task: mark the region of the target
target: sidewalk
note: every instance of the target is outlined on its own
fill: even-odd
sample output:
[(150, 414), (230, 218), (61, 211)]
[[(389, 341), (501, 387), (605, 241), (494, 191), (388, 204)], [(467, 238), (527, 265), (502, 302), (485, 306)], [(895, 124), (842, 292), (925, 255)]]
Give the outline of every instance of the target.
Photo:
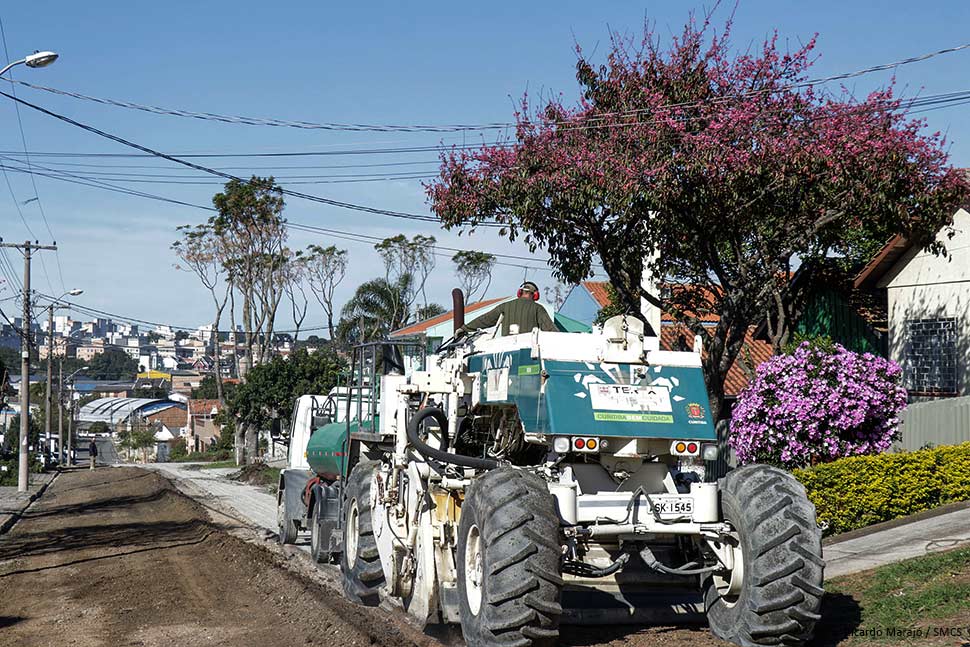
[[(156, 470), (183, 483), (195, 487), (199, 492), (185, 492), (189, 495), (204, 502), (212, 503), (221, 510), (230, 509), (245, 523), (267, 531), (275, 535), (278, 529), (276, 516), (277, 508), (275, 496), (258, 487), (229, 480), (228, 475), (238, 471), (237, 468), (193, 469), (192, 464), (180, 463), (152, 463), (138, 467)], [(303, 533), (295, 546), (308, 552), (309, 548), (308, 534)]]
[[(935, 516), (882, 524), (862, 532), (847, 533), (845, 538), (835, 538), (823, 543), (823, 555), (826, 562), (825, 574), (828, 579), (950, 548), (962, 543), (970, 543), (970, 504)], [(229, 480), (226, 476), (236, 468), (212, 469), (191, 469), (185, 464), (162, 463), (144, 466), (193, 484), (207, 497), (233, 510), (248, 523), (275, 534), (277, 530), (275, 497), (259, 488)], [(304, 532), (297, 545), (300, 549), (309, 551), (308, 540)]]
[(934, 511), (917, 515), (912, 519), (898, 520), (847, 534), (844, 539), (837, 537), (822, 544), (826, 563), (825, 574), (828, 579), (849, 574), (970, 543), (970, 505), (959, 505), (947, 506), (948, 511), (938, 514)]
[(30, 475), (30, 485), (26, 493), (19, 493), (16, 486), (6, 486), (0, 487), (0, 535), (6, 532), (17, 520), (30, 503), (40, 496), (57, 474), (57, 472)]

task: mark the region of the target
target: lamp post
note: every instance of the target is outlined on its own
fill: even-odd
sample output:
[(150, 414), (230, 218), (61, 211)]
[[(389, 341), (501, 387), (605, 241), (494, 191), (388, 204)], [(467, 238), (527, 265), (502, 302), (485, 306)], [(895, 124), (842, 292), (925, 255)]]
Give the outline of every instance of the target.
[(46, 389), (45, 440), (45, 465), (50, 458), (52, 453), (52, 385), (53, 377), (52, 373), (54, 335), (54, 310), (58, 307), (64, 307), (58, 305), (63, 296), (77, 296), (83, 293), (83, 290), (75, 288), (64, 293), (55, 299), (45, 308), (48, 312), (47, 376)]
[[(73, 395), (75, 389), (73, 388), (74, 378), (79, 372), (89, 369), (88, 365), (76, 370), (65, 380), (73, 386), (68, 395), (68, 411), (69, 415), (68, 420), (67, 451), (65, 460), (68, 465), (73, 465), (73, 455), (72, 451), (73, 443), (74, 403), (74, 399)], [(60, 387), (63, 391), (63, 382)]]
[[(30, 263), (32, 251), (42, 249), (57, 249), (54, 245), (49, 246), (37, 245), (27, 241), (22, 245), (0, 242), (0, 246), (7, 247), (22, 248), (25, 260), (25, 268), (23, 286), (24, 317), (22, 334), (20, 399), (21, 403), (18, 478), (18, 492), (22, 493), (27, 492), (29, 484), (29, 457), (28, 450), (29, 428), (29, 361), (31, 320), (30, 301)], [(37, 51), (21, 59), (10, 63), (0, 70), (0, 78), (13, 67), (21, 63), (33, 68), (47, 67), (59, 57), (56, 53), (48, 51)]]

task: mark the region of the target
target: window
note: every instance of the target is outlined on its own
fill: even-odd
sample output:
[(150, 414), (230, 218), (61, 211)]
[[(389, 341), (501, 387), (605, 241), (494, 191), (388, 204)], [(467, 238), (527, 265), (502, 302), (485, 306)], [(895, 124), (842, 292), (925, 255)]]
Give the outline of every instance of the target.
[(910, 392), (916, 394), (955, 394), (957, 390), (957, 322), (955, 318), (934, 318), (926, 319), (907, 320), (905, 326), (907, 341), (904, 369), (905, 385)]

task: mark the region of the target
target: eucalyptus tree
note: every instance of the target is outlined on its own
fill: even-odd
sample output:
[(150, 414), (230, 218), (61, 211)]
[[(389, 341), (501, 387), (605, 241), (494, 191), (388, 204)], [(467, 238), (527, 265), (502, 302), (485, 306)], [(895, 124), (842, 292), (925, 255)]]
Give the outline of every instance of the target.
[(334, 321), (335, 308), (334, 303), (334, 294), (337, 287), (345, 277), (348, 264), (348, 255), (346, 250), (338, 249), (334, 246), (323, 247), (316, 245), (309, 245), (305, 256), (306, 260), (306, 273), (311, 292), (326, 313), (328, 330), (331, 341), (335, 340), (336, 336)]
[(229, 274), (226, 268), (222, 245), (209, 222), (193, 226), (186, 225), (177, 228), (181, 238), (172, 243), (171, 248), (179, 259), (175, 266), (177, 269), (193, 273), (209, 292), (213, 302), (214, 314), (210, 339), (213, 349), (215, 368), (214, 372), (217, 398), (220, 402), (224, 402), (224, 397), (221, 371), (220, 324), (232, 287)]
[[(470, 250), (456, 252), (452, 258), (461, 288), (465, 294), (466, 301), (470, 303), (479, 298), (484, 298), (490, 285), (492, 273), (496, 260), (495, 256), (486, 252)], [(477, 293), (481, 288), (481, 295)]]

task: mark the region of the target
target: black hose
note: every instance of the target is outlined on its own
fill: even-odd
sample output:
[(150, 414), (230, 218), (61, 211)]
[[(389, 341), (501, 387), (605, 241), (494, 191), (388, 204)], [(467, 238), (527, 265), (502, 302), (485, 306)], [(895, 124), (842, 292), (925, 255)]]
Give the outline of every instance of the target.
[(631, 554), (627, 551), (609, 565), (603, 568), (599, 568), (583, 562), (571, 561), (566, 561), (563, 565), (563, 571), (576, 576), (595, 578), (607, 577), (619, 571), (629, 561)]
[(429, 445), (420, 438), (419, 429), (422, 422), (429, 417), (433, 417), (438, 424), (444, 438), (447, 438), (447, 432), (448, 422), (447, 417), (441, 409), (435, 408), (426, 408), (417, 412), (408, 423), (406, 430), (408, 440), (415, 450), (427, 459), (468, 468), (488, 470), (498, 467), (498, 461), (492, 459), (472, 457), (459, 454), (454, 454), (434, 448)]
[(672, 568), (661, 563), (656, 558), (649, 546), (644, 546), (640, 551), (640, 555), (644, 562), (650, 569), (667, 574), (677, 576), (691, 576), (704, 574), (721, 570), (722, 567), (718, 566), (704, 567), (699, 564), (685, 564), (684, 566)]

